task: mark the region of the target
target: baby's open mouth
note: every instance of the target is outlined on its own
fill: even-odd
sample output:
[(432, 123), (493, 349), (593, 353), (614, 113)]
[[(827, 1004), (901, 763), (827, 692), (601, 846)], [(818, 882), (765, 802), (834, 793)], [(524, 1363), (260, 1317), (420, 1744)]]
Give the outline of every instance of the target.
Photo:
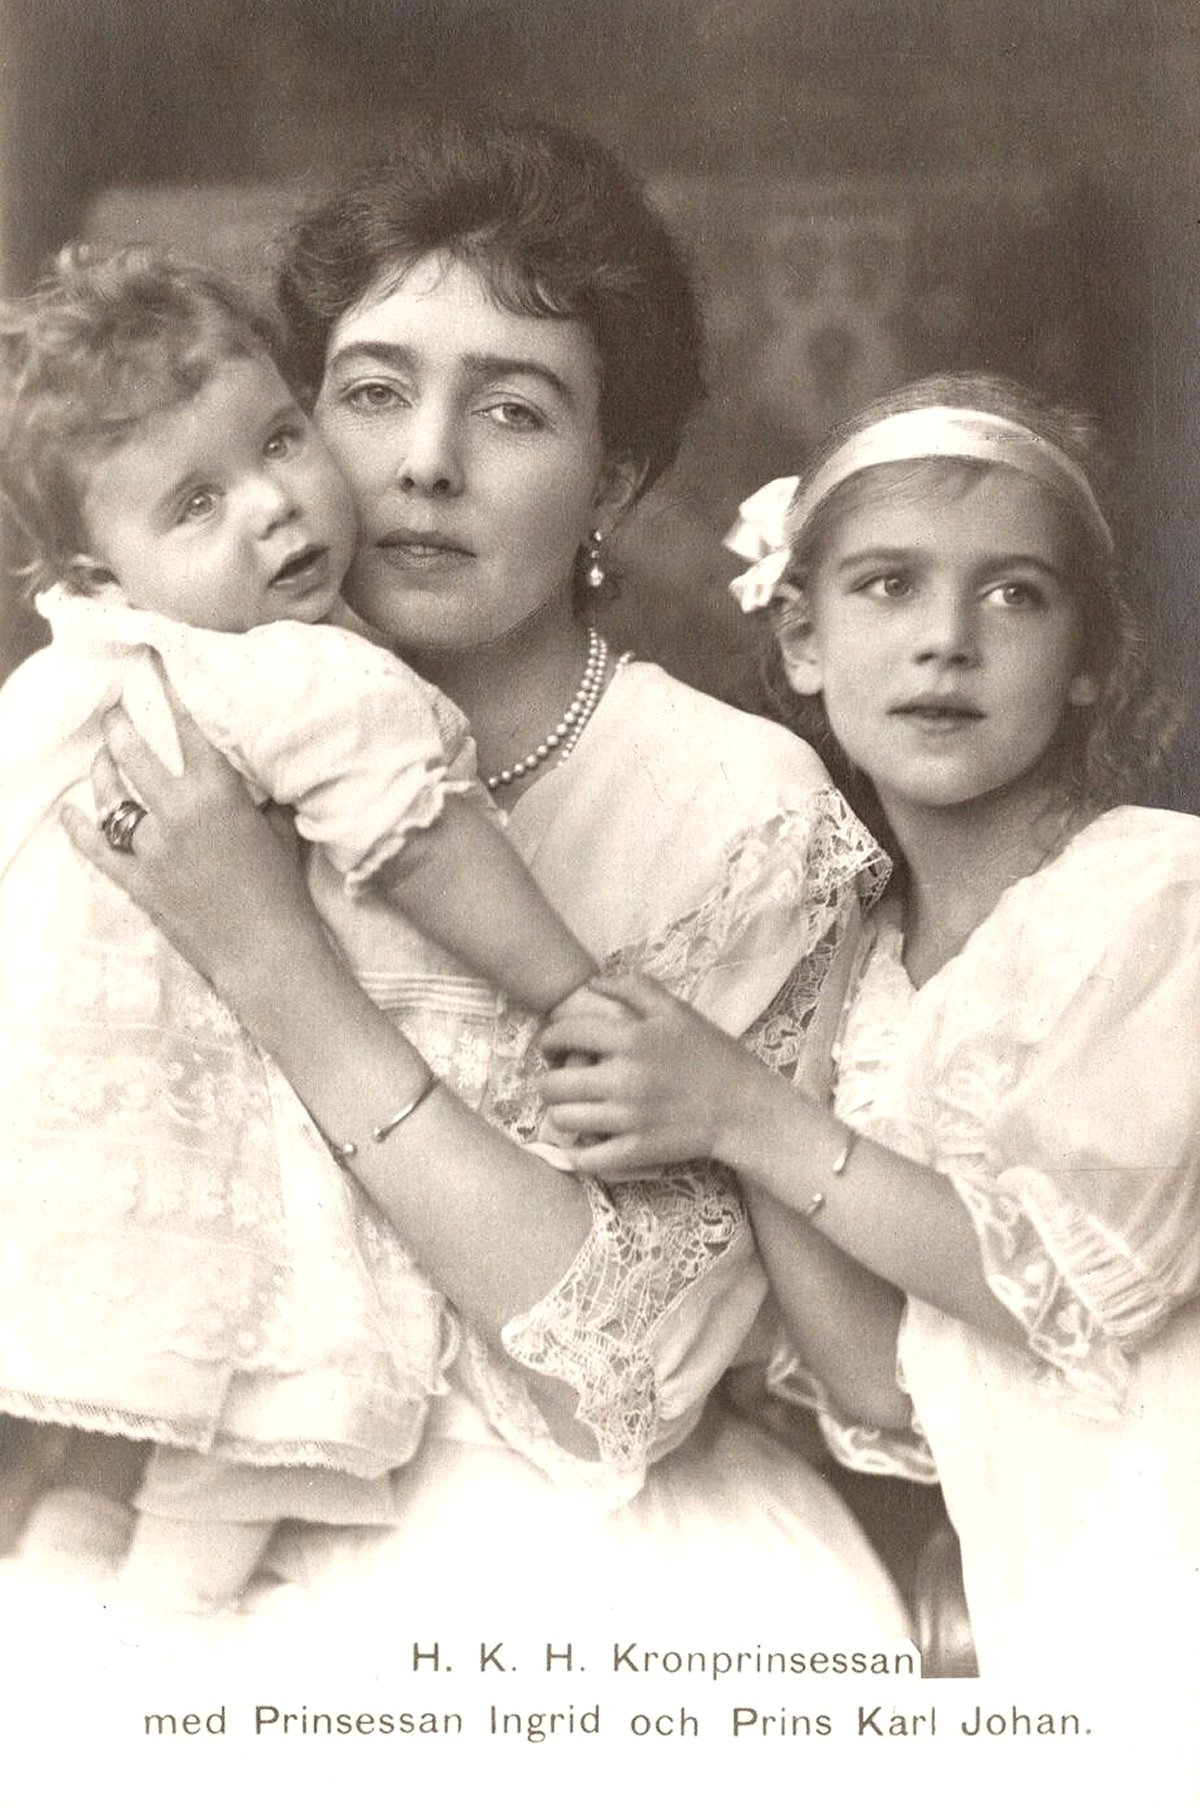
[(286, 559), (277, 571), (271, 581), (272, 587), (285, 587), (304, 583), (307, 579), (320, 577), (327, 552), (323, 547), (309, 546)]

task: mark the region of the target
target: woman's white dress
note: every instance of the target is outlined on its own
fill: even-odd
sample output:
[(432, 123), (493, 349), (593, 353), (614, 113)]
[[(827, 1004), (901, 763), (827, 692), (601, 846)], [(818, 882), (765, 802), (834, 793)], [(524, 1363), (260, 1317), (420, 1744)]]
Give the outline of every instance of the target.
[[(1200, 1678), (1200, 850), (1200, 820), (1127, 807), (1098, 818), (1041, 870), (1012, 887), (955, 958), (918, 989), (904, 973), (900, 932), (886, 905), (875, 915), (837, 1050), (836, 1110), (868, 1136), (949, 1176), (973, 1221), (988, 1284), (1013, 1315), (1017, 1338), (1005, 1343), (911, 1298), (900, 1335), (900, 1366), (962, 1543), (966, 1588), (982, 1673), (1117, 1680), (1146, 1672)], [(845, 1461), (868, 1468), (904, 1467), (897, 1444), (824, 1415), (828, 1437)]]
[[(570, 1271), (548, 1295), (503, 1330), (504, 1352), (488, 1346), (446, 1307), (454, 1355), (417, 1456), (394, 1477), (397, 1524), (347, 1532), (302, 1525), (281, 1536), (273, 1560), (322, 1616), (352, 1615), (357, 1637), (388, 1639), (393, 1614), (417, 1601), (457, 1599), (518, 1604), (524, 1617), (565, 1601), (577, 1627), (624, 1604), (708, 1602), (714, 1622), (735, 1598), (746, 1631), (786, 1600), (805, 1634), (881, 1642), (906, 1636), (908, 1621), (886, 1572), (836, 1495), (794, 1454), (733, 1416), (711, 1393), (755, 1328), (767, 1289), (743, 1207), (728, 1175), (702, 1165), (590, 1192), (594, 1226)], [(784, 1069), (796, 1065), (811, 1008), (847, 910), (876, 891), (884, 863), (807, 746), (780, 728), (694, 692), (647, 663), (620, 668), (573, 755), (515, 802), (508, 830), (547, 896), (606, 967), (647, 969)], [(455, 1073), (452, 1035), (443, 1050), (446, 1074), (516, 1138), (536, 1143), (540, 1126), (524, 1042), (502, 1023), (490, 1074)], [(594, 1461), (568, 1456), (549, 1435), (522, 1381), (525, 1367), (569, 1381), (599, 1452)], [(462, 991), (437, 978), (389, 1005), (425, 1045), (462, 1009)]]

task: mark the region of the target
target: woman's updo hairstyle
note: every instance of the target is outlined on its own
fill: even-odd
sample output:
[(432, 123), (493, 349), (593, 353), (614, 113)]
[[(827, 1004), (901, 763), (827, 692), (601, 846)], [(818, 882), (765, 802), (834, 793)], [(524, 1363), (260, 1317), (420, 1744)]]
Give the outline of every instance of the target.
[[(1067, 583), (1080, 611), (1080, 665), (1095, 681), (1099, 695), (1093, 705), (1067, 708), (1048, 753), (1055, 786), (1067, 809), (1083, 813), (1133, 798), (1169, 743), (1177, 711), (1156, 686), (1150, 669), (1147, 629), (1125, 594), (1116, 558), (1086, 507), (1062, 491), (1041, 486), (1064, 532)], [(893, 391), (839, 425), (810, 461), (813, 472), (861, 430), (901, 413), (927, 407), (964, 409), (1002, 416), (1049, 442), (1076, 464), (1103, 507), (1107, 479), (1094, 420), (1082, 411), (1049, 403), (1011, 379), (974, 372), (934, 376)], [(982, 459), (938, 458), (868, 467), (855, 472), (819, 502), (794, 539), (786, 580), (801, 593), (799, 601), (776, 605), (784, 613), (804, 608), (803, 585), (831, 536), (847, 516), (889, 497), (966, 491), (998, 467)], [(774, 711), (818, 747), (855, 806), (886, 837), (873, 794), (863, 775), (850, 768), (832, 736), (821, 697), (799, 697), (789, 688), (777, 647), (768, 661), (768, 684)]]
[(295, 222), (285, 246), (278, 296), (291, 339), (291, 373), (301, 392), (317, 393), (331, 329), (366, 293), (433, 253), (446, 252), (473, 268), (497, 305), (518, 315), (578, 320), (590, 330), (598, 349), (601, 375), (601, 430), (607, 455), (645, 465), (645, 488), (672, 463), (688, 417), (702, 393), (700, 315), (685, 260), (633, 177), (618, 160), (587, 136), (545, 122), (426, 116), (406, 119), (385, 155), (354, 171), (336, 194)]

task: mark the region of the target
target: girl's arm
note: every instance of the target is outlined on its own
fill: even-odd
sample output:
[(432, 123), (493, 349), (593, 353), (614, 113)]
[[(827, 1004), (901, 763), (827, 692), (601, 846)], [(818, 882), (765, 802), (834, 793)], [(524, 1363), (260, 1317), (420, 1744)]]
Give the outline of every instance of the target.
[[(634, 977), (591, 982), (597, 991), (628, 1006), (630, 1020), (572, 1013), (549, 1027), (541, 1041), (547, 1057), (579, 1052), (594, 1057), (589, 1065), (564, 1067), (546, 1076), (542, 1088), (558, 1132), (604, 1139), (574, 1153), (577, 1170), (610, 1177), (688, 1159), (712, 1159), (734, 1168), (748, 1185), (789, 1209), (798, 1246), (810, 1248), (814, 1229), (901, 1294), (914, 1294), (971, 1325), (1016, 1342), (1021, 1329), (986, 1285), (975, 1229), (950, 1180), (865, 1139), (854, 1139), (839, 1120), (649, 979)], [(777, 1269), (787, 1271), (776, 1229)]]
[(543, 1014), (585, 983), (595, 971), (595, 963), (544, 897), (497, 823), (463, 793), (451, 793), (445, 798), (440, 815), (427, 828), (411, 831), (405, 845), (379, 872), (374, 882), (417, 927), (526, 1009)]
[(808, 1368), (820, 1377), (843, 1412), (850, 1420), (881, 1429), (906, 1432), (911, 1429), (911, 1400), (897, 1382), (897, 1344), (904, 1298), (901, 1292), (858, 1263), (786, 1205), (758, 1189), (747, 1188), (747, 1199), (757, 1243), (792, 1344)]

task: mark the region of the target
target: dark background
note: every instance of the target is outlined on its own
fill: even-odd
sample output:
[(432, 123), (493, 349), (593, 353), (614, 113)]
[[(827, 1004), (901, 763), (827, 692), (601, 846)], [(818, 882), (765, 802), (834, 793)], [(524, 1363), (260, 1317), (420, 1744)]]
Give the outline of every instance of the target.
[[(1200, 669), (1194, 574), (1200, 554), (1200, 285), (1200, 32), (1194, 0), (0, 0), (3, 288), (26, 288), (51, 250), (78, 234), (165, 237), (254, 273), (266, 267), (273, 222), (299, 192), (321, 187), (348, 156), (386, 138), (389, 117), (413, 100), (519, 107), (589, 128), (643, 172), (694, 248), (714, 327), (713, 393), (675, 478), (625, 539), (626, 598), (615, 606), (614, 636), (719, 692), (745, 695), (748, 639), (729, 612), (717, 539), (740, 492), (795, 465), (830, 416), (905, 377), (950, 364), (987, 364), (1090, 404), (1103, 419), (1120, 477), (1117, 509), (1134, 585), (1154, 599), (1166, 670), (1189, 697)], [(1200, 800), (1200, 731), (1191, 727), (1156, 795), (1190, 809)], [(31, 629), (10, 604), (0, 619), (0, 671), (32, 645)]]

